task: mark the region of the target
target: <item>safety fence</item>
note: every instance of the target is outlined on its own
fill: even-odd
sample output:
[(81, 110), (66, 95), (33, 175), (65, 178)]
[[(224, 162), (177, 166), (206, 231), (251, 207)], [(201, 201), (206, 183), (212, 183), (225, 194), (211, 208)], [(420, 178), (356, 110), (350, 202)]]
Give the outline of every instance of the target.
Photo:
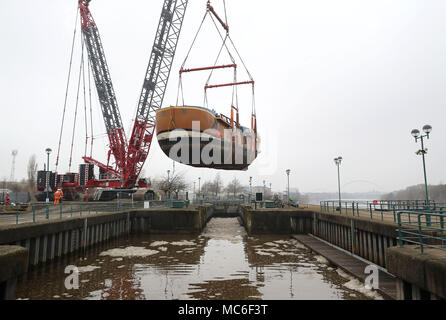
[(400, 247), (403, 247), (405, 243), (419, 245), (421, 253), (424, 253), (426, 247), (446, 251), (445, 225), (446, 213), (419, 211), (414, 211), (406, 210), (397, 212), (398, 230), (398, 243)]
[(321, 201), (320, 204), (320, 208), (322, 212), (333, 213), (346, 214), (350, 214), (353, 216), (359, 216), (359, 211), (364, 208), (364, 203), (352, 201)]
[(247, 203), (247, 201), (239, 199), (230, 199), (226, 200), (222, 199), (195, 199), (190, 202), (194, 205), (202, 205), (206, 203), (212, 204), (215, 205), (240, 205), (246, 203)]
[(372, 220), (382, 220), (380, 221), (388, 220), (392, 221), (396, 223), (396, 207), (390, 207), (393, 208), (389, 210), (383, 209), (382, 204), (380, 205), (374, 202), (364, 201), (331, 201), (320, 201), (320, 209), (322, 212), (331, 213), (350, 215), (356, 217), (368, 218)]
[(34, 223), (52, 219), (60, 219), (76, 217), (80, 217), (102, 213), (109, 213), (132, 209), (168, 208), (186, 208), (190, 206), (190, 202), (182, 200), (168, 200), (164, 201), (126, 201), (104, 202), (73, 202), (56, 204), (44, 203), (29, 204), (25, 210), (7, 211), (2, 215), (0, 215), (0, 224), (9, 224)]
[(437, 203), (431, 200), (427, 205), (426, 201), (416, 200), (404, 200), (398, 201), (394, 200), (390, 201), (340, 201), (320, 201), (320, 210), (323, 212), (344, 214), (366, 218), (373, 220), (390, 221), (397, 223), (397, 212), (401, 210), (418, 211), (441, 213), (446, 213), (446, 204), (442, 203)]
[(411, 210), (425, 210), (438, 211), (446, 209), (446, 203), (442, 203), (431, 200), (427, 201), (423, 200), (380, 200), (378, 201), (376, 200), (372, 202), (371, 201), (367, 202), (367, 206), (373, 208), (373, 210), (386, 211)]

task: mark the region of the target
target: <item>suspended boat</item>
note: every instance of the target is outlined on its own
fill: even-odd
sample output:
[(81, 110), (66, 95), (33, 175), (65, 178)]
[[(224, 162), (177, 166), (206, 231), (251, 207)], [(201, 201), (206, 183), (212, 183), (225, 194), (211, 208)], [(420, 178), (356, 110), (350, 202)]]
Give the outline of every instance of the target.
[[(202, 21), (213, 15), (222, 26), (226, 34), (223, 39), (216, 24), (214, 24), (223, 42), (214, 65), (210, 66), (186, 69), (185, 65), (200, 30), (201, 25), (179, 72), (180, 82), (176, 106), (160, 109), (156, 112), (156, 131), (159, 144), (164, 153), (170, 158), (178, 162), (195, 167), (202, 167), (227, 170), (246, 170), (251, 163), (255, 160), (258, 154), (258, 145), (257, 128), (254, 97), (254, 81), (242, 60), (229, 35), (229, 29), (227, 22), (220, 18), (208, 0), (205, 15)], [(205, 97), (205, 105), (208, 106), (207, 89), (233, 87), (230, 117), (217, 113), (209, 108), (194, 106), (187, 106), (184, 102), (184, 95), (182, 77), (184, 73), (209, 71), (210, 75), (204, 87)], [(237, 87), (243, 85), (252, 85), (252, 100), (251, 129), (241, 126), (239, 122), (239, 113)], [(209, 85), (209, 81), (216, 70), (233, 69), (233, 76), (230, 83)], [(228, 39), (243, 66), (250, 80), (239, 82), (237, 78), (237, 70), (238, 66), (233, 56), (229, 50), (227, 41)], [(217, 65), (223, 49), (227, 50), (231, 63)], [(183, 99), (182, 103), (179, 107), (180, 91)]]
[[(177, 162), (195, 167), (202, 167), (227, 170), (246, 170), (251, 163), (256, 159), (258, 152), (258, 138), (254, 130), (248, 128), (238, 124), (238, 120), (234, 122), (233, 111), (230, 118), (204, 107), (188, 106), (173, 106), (156, 111), (156, 126), (158, 142), (164, 153), (170, 158)], [(255, 117), (251, 124), (255, 126)]]

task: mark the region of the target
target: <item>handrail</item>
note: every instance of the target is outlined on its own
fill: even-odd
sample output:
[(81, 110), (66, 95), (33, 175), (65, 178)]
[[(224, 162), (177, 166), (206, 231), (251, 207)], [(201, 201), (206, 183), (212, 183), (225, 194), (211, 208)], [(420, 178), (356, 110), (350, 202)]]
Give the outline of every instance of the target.
[(401, 248), (406, 244), (412, 244), (419, 245), (421, 253), (424, 253), (425, 247), (446, 251), (445, 223), (446, 217), (446, 213), (423, 211), (407, 210), (397, 211), (398, 229), (398, 244)]

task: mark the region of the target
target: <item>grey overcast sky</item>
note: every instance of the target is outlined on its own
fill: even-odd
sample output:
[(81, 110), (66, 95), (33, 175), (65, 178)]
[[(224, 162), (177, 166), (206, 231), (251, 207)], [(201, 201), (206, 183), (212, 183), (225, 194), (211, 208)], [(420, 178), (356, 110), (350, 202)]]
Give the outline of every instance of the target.
[[(262, 153), (247, 172), (225, 172), (206, 169), (198, 169), (176, 164), (176, 170), (183, 172), (190, 181), (211, 179), (219, 172), (226, 183), (236, 175), (245, 185), (253, 175), (255, 185), (261, 185), (263, 180), (272, 183), (273, 190), (284, 190), (286, 186), (286, 169), (291, 168), (291, 186), (306, 192), (324, 192), (337, 190), (337, 174), (333, 158), (340, 155), (344, 158), (341, 169), (343, 190), (347, 192), (376, 190), (390, 191), (423, 182), (422, 159), (414, 154), (420, 148), (410, 135), (410, 130), (430, 123), (434, 129), (428, 143), (427, 169), (429, 184), (446, 183), (446, 95), (446, 1), (442, 0), (256, 0), (226, 0), (232, 37), (256, 82), (256, 102)], [(26, 178), (26, 166), (31, 155), (35, 153), (41, 170), (46, 159), (44, 148), (57, 149), (71, 45), (78, 0), (16, 0), (12, 1), (0, 0), (0, 90), (1, 94), (0, 159), (0, 178), (9, 178), (12, 160), (11, 150), (18, 149), (15, 179)], [(100, 32), (126, 131), (130, 130), (161, 10), (163, 0), (92, 0), (90, 7)], [(178, 71), (204, 13), (206, 0), (190, 0), (175, 62), (164, 102), (166, 106), (175, 104), (178, 84)], [(209, 24), (193, 54), (193, 65), (206, 66), (215, 56), (211, 51), (220, 48)], [(74, 115), (75, 87), (70, 92), (59, 171), (68, 170), (69, 150)], [(144, 169), (146, 176), (159, 177), (173, 166), (155, 142)], [(93, 155), (100, 160), (106, 159), (106, 141), (102, 136), (105, 131), (96, 100), (93, 105), (96, 141)], [(81, 163), (85, 136), (82, 107), (80, 107), (74, 156), (74, 169)], [(201, 104), (203, 82), (194, 79), (187, 94), (192, 103)], [(78, 39), (76, 45), (72, 83), (76, 81), (80, 52)], [(241, 106), (243, 120), (248, 127), (250, 104)], [(229, 106), (216, 103), (217, 111), (229, 114)], [(214, 0), (215, 5), (221, 13), (221, 0)], [(55, 151), (51, 156), (51, 168), (55, 162)]]

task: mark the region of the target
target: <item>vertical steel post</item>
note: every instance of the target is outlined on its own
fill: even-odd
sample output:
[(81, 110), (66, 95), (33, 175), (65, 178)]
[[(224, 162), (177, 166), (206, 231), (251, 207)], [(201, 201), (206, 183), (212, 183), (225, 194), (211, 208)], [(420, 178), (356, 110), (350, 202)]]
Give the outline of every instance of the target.
[(249, 180), (250, 186), (249, 201), (249, 205), (251, 205), (252, 189), (252, 175)]
[(341, 197), (340, 180), (340, 167), (341, 161), (340, 157), (336, 159), (335, 158), (335, 162), (337, 166), (338, 178), (338, 186), (339, 208), (340, 214), (342, 213), (341, 202)]
[[(420, 245), (421, 253), (424, 253), (423, 236), (422, 234), (421, 219), (421, 214), (418, 214), (418, 229)], [(427, 215), (428, 215), (427, 213), (426, 217), (427, 219)]]
[[(51, 177), (50, 171), (49, 168), (49, 156), (50, 152), (49, 150), (51, 149), (46, 149), (47, 155), (47, 169), (48, 185), (46, 187), (46, 202), (49, 203), (49, 185)], [(48, 176), (49, 174), (49, 178)]]
[[(429, 206), (429, 197), (428, 192), (427, 177), (426, 172), (425, 157), (424, 152), (423, 153), (422, 151), (423, 169), (424, 173), (425, 187), (426, 201), (426, 205)], [(423, 136), (420, 137), (421, 141), (421, 146), (423, 151), (424, 151), (424, 142)]]
[(289, 174), (288, 172), (287, 181), (287, 202), (289, 206), (290, 197), (289, 182)]
[[(397, 213), (398, 221), (398, 243), (399, 247), (403, 247), (402, 234), (402, 230), (401, 213), (403, 212), (399, 212)], [(409, 215), (410, 217), (410, 214)]]
[[(421, 146), (423, 151), (422, 152), (423, 169), (424, 175), (425, 187), (426, 201), (426, 205), (425, 207), (428, 211), (430, 206), (429, 199), (428, 188), (427, 179), (426, 168), (425, 159), (424, 144), (424, 140), (422, 135), (421, 138)], [(431, 226), (431, 217), (427, 215), (426, 218), (427, 226)]]

